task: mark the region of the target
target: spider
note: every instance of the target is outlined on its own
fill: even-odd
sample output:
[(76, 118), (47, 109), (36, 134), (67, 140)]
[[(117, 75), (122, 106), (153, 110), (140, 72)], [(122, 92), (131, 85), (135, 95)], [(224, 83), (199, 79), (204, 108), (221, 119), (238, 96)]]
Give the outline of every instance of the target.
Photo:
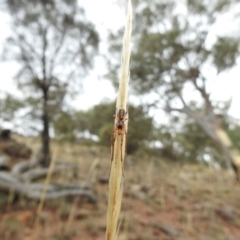
[(112, 150), (111, 157), (111, 161), (113, 161), (114, 153), (114, 143), (116, 138), (116, 134), (121, 135), (121, 161), (123, 161), (123, 157), (122, 150), (124, 134), (126, 135), (127, 134), (126, 130), (125, 121), (128, 120), (126, 117), (128, 113), (128, 112), (123, 109), (119, 109), (119, 110), (115, 116), (114, 114), (114, 116), (117, 121), (115, 124), (114, 129), (112, 134), (111, 145)]

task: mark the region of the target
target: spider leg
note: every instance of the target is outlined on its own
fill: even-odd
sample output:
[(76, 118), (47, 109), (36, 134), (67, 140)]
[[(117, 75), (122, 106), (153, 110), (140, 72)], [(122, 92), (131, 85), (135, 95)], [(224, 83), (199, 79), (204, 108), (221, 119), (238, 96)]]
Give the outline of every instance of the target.
[[(124, 133), (126, 137), (126, 131), (124, 127), (121, 133), (121, 155), (122, 169), (122, 173), (124, 177), (124, 164), (123, 163), (125, 155), (125, 151), (123, 151), (123, 145)], [(125, 140), (126, 142), (126, 138), (125, 136)], [(126, 145), (125, 148), (126, 150)]]
[(121, 145), (120, 143), (121, 149), (121, 160), (123, 163), (123, 158), (122, 149), (123, 145), (124, 133), (124, 129), (122, 129), (121, 134)]
[(115, 134), (116, 129), (114, 128), (112, 135), (111, 142), (111, 163), (113, 160), (114, 154), (114, 150), (115, 136), (116, 132)]
[(126, 156), (126, 152), (127, 144), (127, 131), (125, 129), (125, 153), (124, 158)]

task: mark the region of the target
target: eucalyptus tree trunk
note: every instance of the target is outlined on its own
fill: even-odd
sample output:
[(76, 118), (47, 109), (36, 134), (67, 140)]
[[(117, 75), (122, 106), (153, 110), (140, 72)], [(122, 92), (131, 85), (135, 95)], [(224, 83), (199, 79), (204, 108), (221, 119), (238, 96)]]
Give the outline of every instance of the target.
[(227, 156), (229, 156), (230, 161), (231, 165), (234, 170), (235, 171), (237, 180), (240, 181), (240, 154), (239, 150), (233, 149), (233, 144), (232, 142), (225, 131), (223, 129), (219, 128), (215, 130), (218, 137), (220, 140), (220, 146), (222, 150), (223, 153)]
[(201, 116), (190, 108), (185, 105), (185, 107), (180, 111), (186, 113), (189, 117), (193, 118), (198, 124), (205, 132), (214, 142), (219, 150), (221, 152), (227, 167), (232, 167), (236, 175), (236, 179), (240, 182), (240, 152), (236, 150), (233, 150), (233, 144), (226, 132), (221, 126), (216, 116), (215, 116), (212, 111), (211, 114), (207, 116)]
[(41, 163), (45, 166), (49, 166), (50, 162), (50, 145), (49, 126), (49, 122), (48, 103), (48, 90), (49, 89), (45, 88), (43, 90), (43, 97), (44, 95), (43, 102), (43, 110), (42, 119), (43, 123), (42, 138), (42, 154)]

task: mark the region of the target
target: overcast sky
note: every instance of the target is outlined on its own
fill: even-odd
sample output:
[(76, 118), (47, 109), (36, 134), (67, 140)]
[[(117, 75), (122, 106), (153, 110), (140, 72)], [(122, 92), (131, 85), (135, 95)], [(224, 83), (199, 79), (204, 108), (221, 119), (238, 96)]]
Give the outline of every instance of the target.
[[(100, 50), (102, 53), (106, 52), (106, 44), (105, 44), (108, 32), (108, 30), (112, 29), (116, 29), (120, 28), (123, 24), (125, 19), (124, 8), (118, 3), (122, 1), (110, 0), (99, 1), (89, 0), (79, 0), (80, 4), (85, 8), (87, 17), (90, 21), (94, 22), (100, 34), (101, 39), (103, 43), (101, 43)], [(98, 104), (101, 99), (113, 99), (117, 96), (110, 81), (106, 79), (104, 79), (103, 75), (106, 74), (106, 67), (104, 62), (102, 58), (98, 57), (96, 60), (94, 71), (91, 72), (86, 78), (84, 86), (84, 93), (79, 98), (75, 100), (73, 104), (76, 108), (81, 109), (86, 109), (93, 105)], [(2, 81), (1, 87), (1, 91), (5, 91), (20, 95), (16, 88), (13, 82), (13, 76), (16, 74), (18, 67), (17, 63), (11, 62), (0, 62), (1, 80)], [(11, 32), (8, 26), (9, 18), (7, 14), (0, 12), (0, 52), (2, 51), (2, 47), (4, 39), (8, 36)], [(112, 15), (114, 17), (112, 20)]]
[[(213, 100), (227, 100), (232, 99), (232, 104), (229, 113), (233, 116), (240, 119), (240, 92), (240, 62), (238, 59), (238, 64), (232, 69), (221, 74), (217, 76), (213, 70), (212, 72), (211, 66), (205, 70), (206, 74), (209, 78), (213, 80), (208, 86), (209, 91)], [(125, 23), (125, 17), (124, 4), (125, 0), (107, 0), (103, 1), (87, 0), (79, 0), (86, 8), (87, 15), (90, 19), (96, 23), (98, 28), (101, 29), (100, 33), (105, 33), (101, 36), (106, 37), (106, 29), (115, 30), (117, 29)], [(234, 13), (240, 12), (240, 5), (232, 11), (222, 16), (212, 30), (210, 37), (209, 42), (214, 41), (215, 38), (221, 34), (225, 33), (234, 34), (239, 30), (240, 25), (233, 24), (234, 20)], [(107, 81), (97, 81), (96, 86), (100, 88), (97, 88), (95, 93), (98, 98), (106, 97), (106, 93), (108, 93), (110, 98), (115, 97), (114, 91), (110, 83), (106, 80)], [(96, 67), (96, 71), (85, 85), (86, 93), (88, 92), (87, 90), (91, 91), (90, 87), (92, 83), (96, 81), (94, 76), (97, 72), (101, 77), (101, 71), (105, 72), (104, 66), (98, 67), (102, 64), (98, 63)], [(196, 98), (192, 93), (188, 93), (189, 99)], [(96, 98), (91, 100), (93, 105), (96, 100)], [(129, 99), (136, 100), (132, 95)], [(101, 89), (105, 89), (104, 90), (103, 95)], [(79, 98), (86, 98), (83, 96)], [(105, 38), (102, 40), (106, 40)], [(87, 100), (87, 94), (86, 97)]]
[[(99, 1), (95, 0), (79, 0), (80, 4), (85, 7), (88, 19), (95, 23), (97, 28), (101, 35), (101, 39), (103, 42), (100, 49), (103, 53), (106, 51), (106, 41), (108, 30), (118, 30), (125, 22), (125, 9), (123, 7), (125, 0), (103, 0)], [(74, 101), (73, 105), (78, 109), (86, 109), (98, 103), (103, 99), (115, 99), (116, 94), (112, 86), (111, 82), (103, 77), (107, 70), (102, 59), (97, 57), (94, 71), (92, 71), (87, 77), (84, 86), (84, 94), (80, 95), (79, 98)], [(206, 71), (209, 78), (214, 79), (211, 85), (207, 85), (211, 93), (212, 99), (219, 100), (227, 100), (232, 98), (232, 105), (229, 113), (233, 116), (240, 119), (240, 113), (239, 109), (240, 101), (240, 95), (239, 91), (240, 87), (240, 83), (239, 79), (240, 73), (240, 63), (239, 60), (237, 66), (230, 71), (224, 73), (217, 76), (210, 69)], [(12, 81), (12, 78), (18, 69), (17, 64), (8, 62), (9, 63), (0, 63), (1, 80), (1, 90), (2, 90), (18, 94), (16, 89)], [(222, 17), (213, 30), (212, 34), (212, 38), (216, 37), (217, 34), (224, 31), (232, 33), (237, 30), (231, 24), (233, 21), (231, 12)], [(0, 37), (0, 50), (1, 52), (3, 40), (10, 34), (10, 30), (8, 26), (8, 16), (1, 12), (0, 15), (0, 30), (1, 28)], [(193, 92), (188, 94), (189, 98), (194, 98)], [(130, 100), (134, 101), (134, 96), (130, 96)], [(240, 8), (235, 10), (240, 12)], [(156, 118), (160, 119), (161, 115)], [(133, 24), (138, 24), (134, 22)]]

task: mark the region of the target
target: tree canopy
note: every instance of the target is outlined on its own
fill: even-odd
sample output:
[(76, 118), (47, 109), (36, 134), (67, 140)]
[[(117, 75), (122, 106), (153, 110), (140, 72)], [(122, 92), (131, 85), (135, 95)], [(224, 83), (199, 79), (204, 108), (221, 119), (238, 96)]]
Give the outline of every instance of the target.
[[(225, 146), (221, 138), (218, 134), (218, 130), (222, 131), (222, 125), (217, 116), (217, 103), (213, 102), (208, 87), (210, 82), (215, 80), (209, 77), (209, 69), (217, 75), (234, 67), (239, 56), (239, 51), (240, 35), (227, 33), (221, 30), (217, 36), (211, 37), (212, 29), (224, 13), (233, 9), (239, 2), (230, 0), (223, 1), (217, 0), (210, 3), (206, 1), (190, 0), (185, 2), (173, 1), (143, 1), (139, 0), (135, 2), (135, 17), (134, 42), (131, 61), (131, 73), (132, 91), (142, 96), (147, 96), (151, 95), (151, 102), (145, 103), (158, 109), (163, 109), (170, 114), (174, 112), (183, 113), (194, 119), (201, 128), (219, 147), (224, 155), (227, 163), (232, 161), (229, 146)], [(120, 32), (110, 35), (110, 52), (115, 54), (119, 49), (119, 36)], [(110, 77), (115, 80), (117, 66), (114, 61), (109, 61)], [(236, 15), (232, 23), (237, 24)]]
[(49, 143), (49, 132), (50, 124), (55, 114), (64, 107), (64, 100), (67, 95), (74, 96), (74, 93), (79, 92), (83, 77), (93, 65), (93, 59), (97, 52), (99, 39), (98, 35), (93, 24), (87, 20), (83, 10), (78, 4), (78, 0), (72, 0), (68, 1), (64, 0), (59, 1), (51, 0), (38, 1), (26, 0), (13, 0), (5, 2), (5, 7), (11, 17), (11, 23), (12, 32), (5, 45), (4, 58), (15, 60), (19, 63), (20, 68), (16, 77), (19, 88), (23, 91), (24, 101), (28, 106), (26, 115), (34, 120), (34, 126), (39, 120), (43, 127), (42, 134), (45, 163), (49, 161)]

